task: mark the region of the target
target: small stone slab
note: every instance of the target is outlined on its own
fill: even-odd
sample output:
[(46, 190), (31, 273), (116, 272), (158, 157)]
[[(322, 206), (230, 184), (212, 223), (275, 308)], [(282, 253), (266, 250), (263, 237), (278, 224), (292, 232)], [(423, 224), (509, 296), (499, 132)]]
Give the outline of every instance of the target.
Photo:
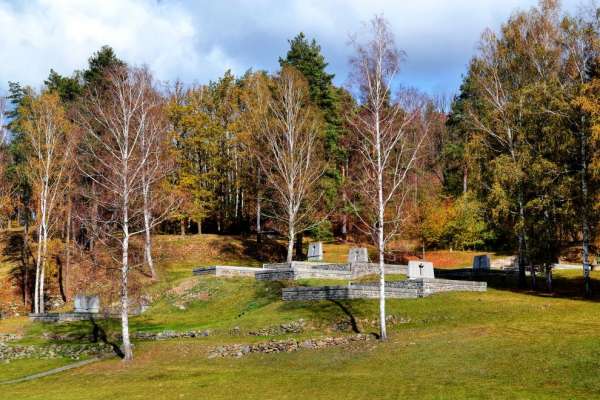
[(411, 260), (408, 265), (408, 279), (427, 278), (434, 278), (434, 272), (433, 263), (425, 261)]
[(348, 263), (368, 263), (369, 261), (367, 248), (352, 248), (349, 250), (348, 259)]
[(481, 272), (490, 270), (490, 264), (491, 264), (489, 255), (485, 254), (487, 255), (480, 255), (474, 256), (473, 261), (473, 271), (477, 271)]
[(74, 313), (99, 313), (100, 309), (100, 301), (98, 296), (88, 296), (80, 294), (75, 296), (74, 303)]
[(323, 259), (323, 247), (322, 242), (314, 242), (309, 244), (308, 251), (308, 261), (322, 261)]

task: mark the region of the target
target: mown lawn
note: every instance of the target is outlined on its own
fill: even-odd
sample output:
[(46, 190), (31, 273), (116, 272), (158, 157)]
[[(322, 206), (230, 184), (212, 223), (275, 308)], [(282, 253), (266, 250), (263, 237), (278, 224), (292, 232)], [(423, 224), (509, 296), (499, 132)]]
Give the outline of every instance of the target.
[[(362, 333), (376, 332), (377, 301), (329, 302), (282, 302), (278, 297), (283, 284), (256, 282), (250, 279), (217, 279), (213, 277), (189, 277), (189, 266), (196, 261), (177, 265), (171, 260), (168, 283), (156, 286), (156, 303), (147, 314), (132, 319), (132, 331), (209, 329), (212, 333), (207, 338), (135, 343), (135, 360), (127, 365), (115, 358), (27, 383), (0, 386), (1, 399), (261, 399), (453, 399), (457, 398), (476, 399), (580, 399), (600, 398), (600, 380), (596, 377), (600, 364), (600, 303), (579, 298), (580, 276), (576, 271), (562, 271), (554, 275), (562, 297), (508, 290), (498, 285), (484, 293), (445, 293), (422, 299), (388, 301), (388, 313), (396, 317), (396, 323), (390, 325), (390, 339), (383, 344), (375, 340), (350, 346), (279, 354), (254, 354), (237, 359), (208, 359), (208, 352), (216, 346), (228, 343), (247, 343), (292, 337), (340, 336), (353, 333), (337, 331), (336, 326), (354, 317)], [(87, 323), (60, 325), (22, 325), (0, 321), (0, 332), (8, 332), (18, 328), (27, 333), (22, 342), (41, 343), (39, 336), (44, 331), (78, 334), (83, 338), (92, 327)], [(53, 367), (62, 360), (28, 360), (8, 366), (0, 365), (0, 380)], [(246, 335), (250, 331), (300, 319), (307, 321), (306, 331), (301, 334), (261, 337)], [(118, 332), (118, 323), (99, 322), (110, 335)], [(597, 284), (600, 273), (592, 274)], [(307, 281), (295, 284), (323, 283)]]
[[(348, 348), (332, 348), (325, 350), (304, 350), (287, 354), (252, 355), (239, 359), (207, 359), (207, 353), (211, 347), (224, 343), (246, 343), (268, 339), (245, 336), (230, 336), (226, 331), (234, 326), (249, 330), (303, 317), (311, 322), (311, 328), (301, 336), (341, 335), (332, 331), (330, 324), (349, 317), (333, 302), (303, 303), (286, 303), (276, 300), (261, 300), (251, 294), (263, 290), (248, 280), (224, 281), (208, 278), (199, 281), (202, 287), (215, 289), (215, 297), (205, 301), (194, 302), (188, 310), (175, 313), (166, 302), (142, 318), (133, 319), (134, 329), (175, 329), (208, 328), (215, 330), (209, 338), (136, 343), (136, 361), (128, 365), (116, 360), (105, 361), (54, 376), (30, 382), (2, 387), (3, 399), (59, 399), (150, 398), (157, 399), (190, 398), (230, 399), (362, 398), (393, 399), (401, 397), (422, 398), (600, 398), (600, 382), (594, 372), (600, 368), (600, 305), (595, 302), (545, 297), (495, 290), (484, 293), (457, 293), (437, 295), (426, 299), (388, 301), (389, 312), (409, 322), (391, 326), (391, 339), (386, 343), (369, 342)], [(356, 319), (375, 318), (377, 305), (373, 300), (346, 304)], [(375, 326), (365, 326), (363, 332), (375, 331)]]

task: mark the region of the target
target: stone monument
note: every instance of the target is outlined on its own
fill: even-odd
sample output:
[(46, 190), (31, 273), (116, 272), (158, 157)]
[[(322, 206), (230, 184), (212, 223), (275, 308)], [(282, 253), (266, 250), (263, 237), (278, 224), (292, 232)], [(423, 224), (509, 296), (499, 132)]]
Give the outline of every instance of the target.
[(74, 303), (75, 313), (99, 313), (100, 309), (100, 302), (98, 296), (88, 296), (80, 294), (75, 296)]
[(308, 261), (322, 261), (323, 259), (323, 249), (322, 242), (312, 242), (314, 243), (309, 243), (308, 251), (308, 255), (307, 257)]
[(472, 267), (473, 271), (482, 272), (486, 272), (490, 270), (490, 259), (489, 255), (485, 254), (486, 255), (480, 255), (474, 256), (473, 261), (473, 265)]
[(434, 274), (433, 263), (425, 261), (411, 260), (408, 265), (408, 279), (427, 278), (434, 278)]
[(348, 259), (348, 263), (352, 264), (355, 263), (368, 263), (369, 261), (367, 248), (352, 248), (349, 250)]

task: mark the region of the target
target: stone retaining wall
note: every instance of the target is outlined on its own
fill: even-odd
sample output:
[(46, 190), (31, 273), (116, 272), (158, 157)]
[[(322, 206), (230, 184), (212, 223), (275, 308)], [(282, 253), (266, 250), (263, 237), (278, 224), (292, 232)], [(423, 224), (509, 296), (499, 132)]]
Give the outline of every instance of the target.
[(288, 269), (286, 270), (261, 270), (255, 273), (256, 280), (265, 281), (291, 280), (295, 280), (295, 275), (294, 270)]
[[(419, 279), (391, 282), (386, 282), (385, 297), (400, 299), (426, 297), (435, 293), (454, 291), (475, 291), (479, 292), (488, 290), (486, 282), (463, 281), (458, 281), (442, 279), (431, 279), (423, 278)], [(379, 290), (378, 283), (374, 282), (372, 283), (353, 283), (347, 286), (300, 287), (286, 288), (282, 289), (282, 299), (285, 301), (303, 301), (326, 300), (355, 299), (374, 299), (379, 298)]]
[[(303, 262), (292, 262), (293, 268), (289, 268), (290, 263), (272, 264), (264, 264), (266, 268), (257, 272), (255, 276), (257, 280), (291, 280), (315, 278), (318, 279), (330, 279), (349, 280), (379, 272), (379, 265), (374, 263), (333, 264), (322, 264)], [(406, 274), (408, 266), (404, 265), (392, 265), (386, 264), (385, 268), (386, 274)]]
[(86, 320), (102, 318), (101, 314), (95, 313), (84, 313), (69, 312), (65, 313), (45, 313), (37, 314), (33, 313), (29, 314), (29, 320), (37, 322), (50, 322), (48, 323), (63, 322), (82, 321)]
[(257, 271), (264, 271), (259, 268), (248, 267), (232, 266), (213, 266), (209, 267), (205, 267), (197, 268), (193, 270), (193, 274), (198, 276), (205, 275), (210, 275), (230, 277), (233, 276), (254, 277)]

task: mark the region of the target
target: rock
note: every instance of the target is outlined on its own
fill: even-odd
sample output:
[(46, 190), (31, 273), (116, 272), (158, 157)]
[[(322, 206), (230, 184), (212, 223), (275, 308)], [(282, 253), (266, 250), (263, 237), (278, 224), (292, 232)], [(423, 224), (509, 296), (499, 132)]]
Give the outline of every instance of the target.
[(300, 342), (296, 339), (281, 340), (279, 341), (275, 340), (249, 345), (243, 345), (237, 344), (221, 346), (216, 347), (209, 353), (208, 358), (223, 357), (233, 357), (238, 358), (244, 355), (252, 353), (262, 353), (266, 354), (270, 353), (293, 352), (302, 349), (317, 349), (338, 346), (347, 345), (353, 342), (370, 340), (370, 336), (358, 334), (357, 335), (340, 337), (329, 337), (317, 339), (308, 339)]

